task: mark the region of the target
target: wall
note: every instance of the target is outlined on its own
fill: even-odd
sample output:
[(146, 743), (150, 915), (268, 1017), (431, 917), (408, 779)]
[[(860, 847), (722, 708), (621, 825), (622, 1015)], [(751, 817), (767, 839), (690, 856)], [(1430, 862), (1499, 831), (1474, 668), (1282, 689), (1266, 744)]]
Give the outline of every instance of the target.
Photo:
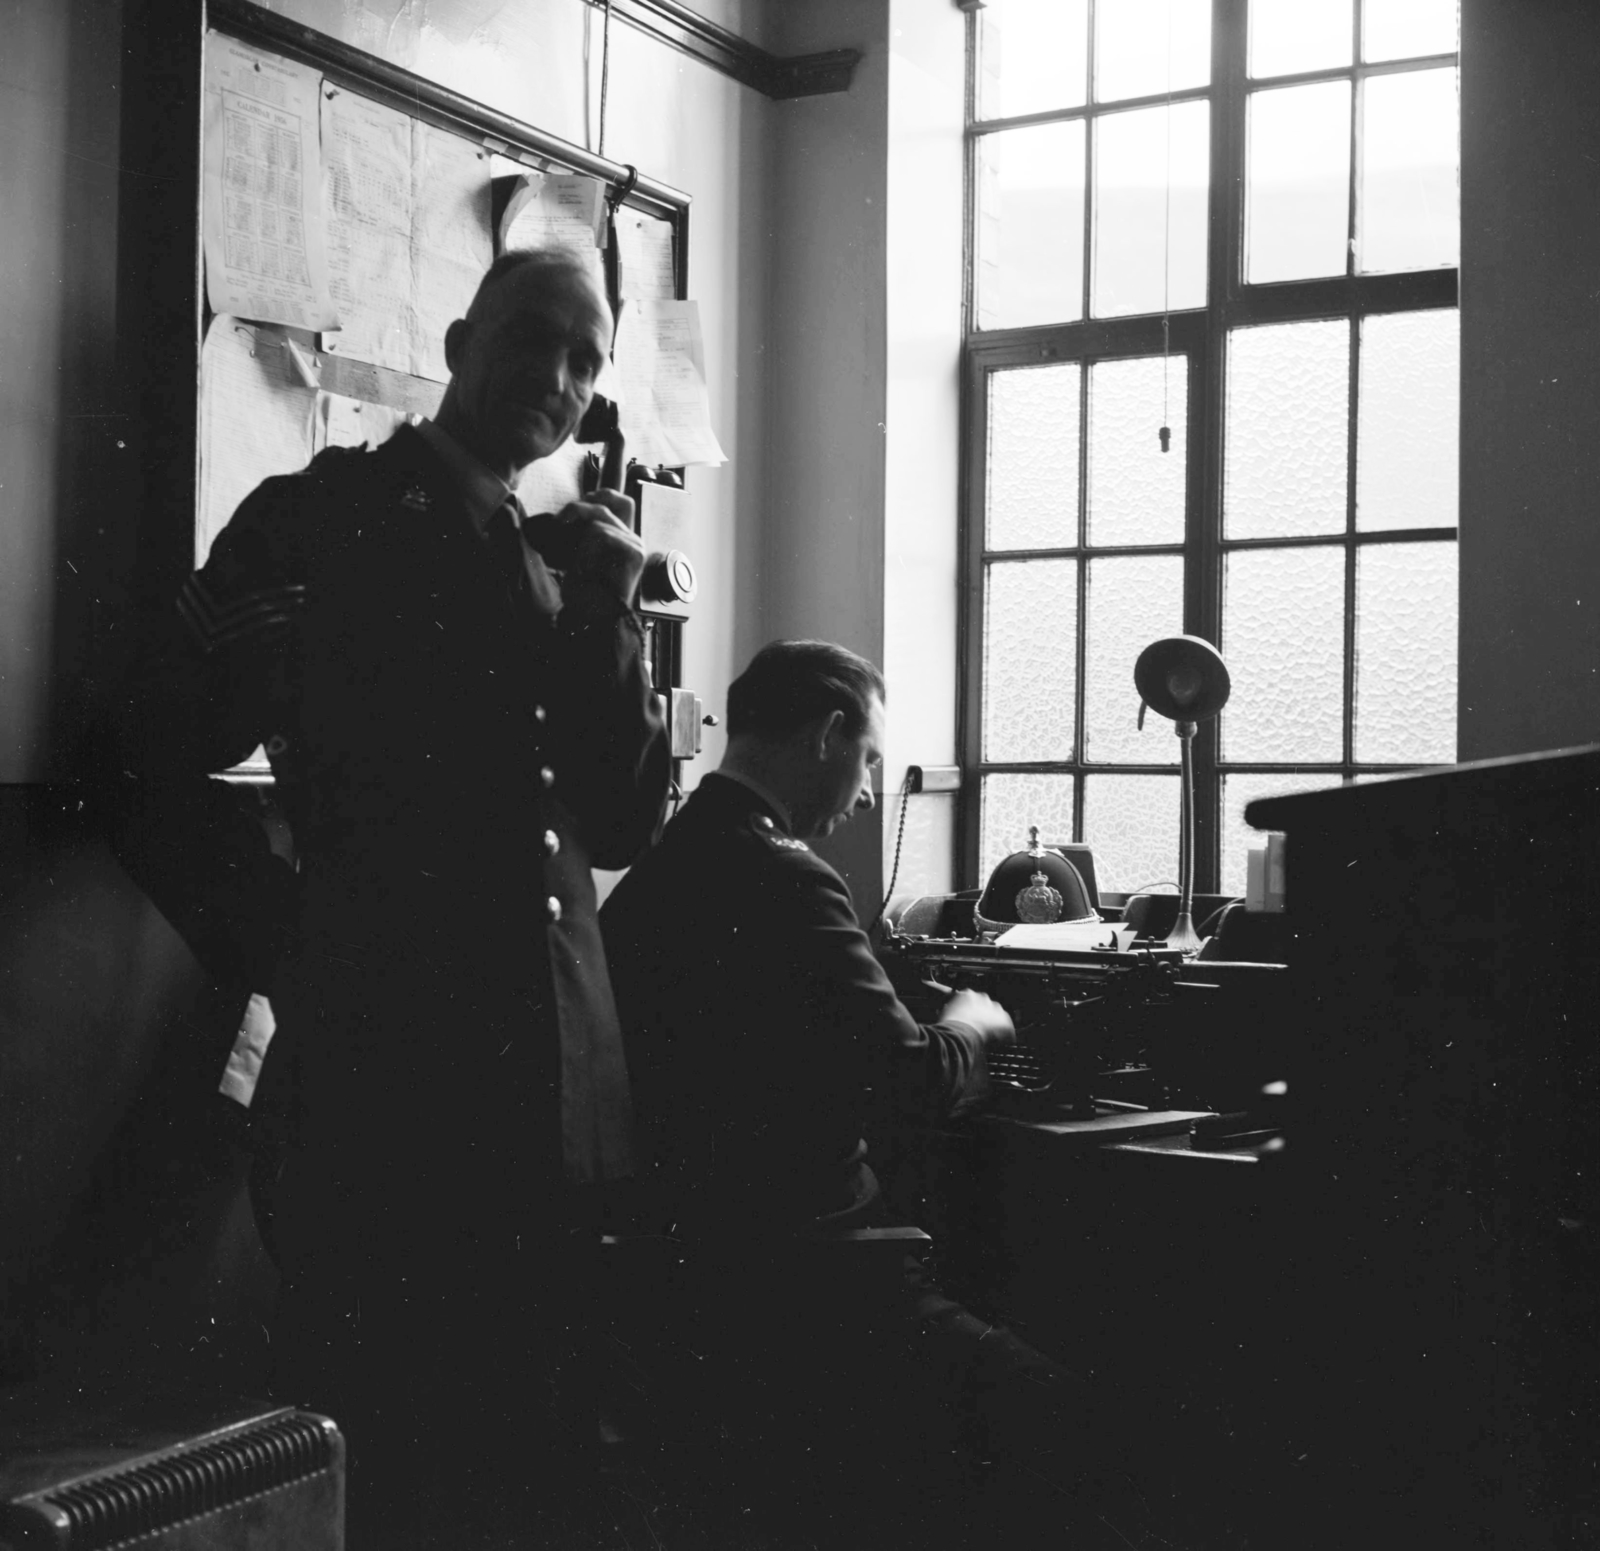
[[(889, 81), (885, 562), (883, 663), (892, 698), (885, 784), (896, 791), (906, 765), (954, 765), (957, 758), (960, 364), (962, 338), (966, 18), (947, 0), (895, 0), (891, 10)], [(947, 892), (955, 886), (954, 793), (909, 798), (895, 895)], [(884, 810), (886, 866), (893, 869), (899, 798), (891, 797)]]
[(1600, 205), (1593, 196), (1600, 157), (1600, 96), (1590, 78), (1590, 64), (1600, 53), (1600, 9), (1584, 0), (1462, 0), (1462, 333), (1459, 752), (1464, 761), (1600, 740), (1600, 439), (1595, 422), (1600, 396)]
[[(819, 847), (850, 881), (861, 914), (872, 916), (893, 866), (904, 767), (954, 762), (958, 423), (962, 274), (964, 20), (948, 0), (823, 0), (780, 10), (775, 48), (788, 54), (851, 46), (864, 54), (848, 93), (776, 105), (772, 180), (783, 196), (773, 218), (769, 464), (757, 639), (802, 635), (837, 640), (883, 665), (889, 690), (889, 731), (880, 804)], [(896, 894), (946, 889), (950, 879), (953, 801), (947, 796), (911, 800)]]
[(117, 69), (122, 7), (117, 0), (0, 0), (0, 182), (6, 215), (0, 222), (0, 671), (0, 783), (40, 776), (85, 731), (86, 707), (119, 585), (131, 563), (131, 531), (115, 504), (117, 443), (127, 429), (116, 413), (115, 333), (120, 96)]
[[(776, 52), (791, 55), (849, 46), (862, 52), (849, 92), (776, 103), (769, 179), (783, 194), (771, 212), (767, 423), (769, 456), (762, 517), (761, 573), (754, 629), (741, 639), (745, 656), (772, 638), (803, 637), (833, 640), (881, 663), (883, 644), (886, 188), (887, 126), (887, 7), (872, 0), (820, 0), (779, 9)], [(817, 848), (845, 875), (864, 914), (875, 908), (881, 884), (882, 807), (844, 827)]]

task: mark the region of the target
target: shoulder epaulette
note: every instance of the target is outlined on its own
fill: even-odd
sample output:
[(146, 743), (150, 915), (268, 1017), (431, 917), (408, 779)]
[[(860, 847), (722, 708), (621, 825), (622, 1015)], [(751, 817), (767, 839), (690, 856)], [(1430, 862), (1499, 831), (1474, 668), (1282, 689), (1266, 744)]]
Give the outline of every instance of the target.
[(806, 843), (780, 831), (775, 821), (767, 814), (759, 812), (752, 814), (749, 822), (751, 831), (765, 841), (775, 850), (808, 853), (810, 849)]

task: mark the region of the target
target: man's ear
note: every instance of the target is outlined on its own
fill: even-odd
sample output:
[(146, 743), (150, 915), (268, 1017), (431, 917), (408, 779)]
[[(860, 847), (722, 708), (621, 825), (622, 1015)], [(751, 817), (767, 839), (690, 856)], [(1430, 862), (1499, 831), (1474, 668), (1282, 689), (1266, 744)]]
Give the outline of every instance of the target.
[(447, 326), (444, 338), (446, 364), (452, 375), (458, 370), (459, 363), (471, 326), (463, 319), (456, 319)]
[(834, 746), (842, 736), (844, 713), (841, 709), (835, 708), (812, 724), (814, 731), (811, 741), (812, 750), (819, 759), (827, 758), (832, 752)]

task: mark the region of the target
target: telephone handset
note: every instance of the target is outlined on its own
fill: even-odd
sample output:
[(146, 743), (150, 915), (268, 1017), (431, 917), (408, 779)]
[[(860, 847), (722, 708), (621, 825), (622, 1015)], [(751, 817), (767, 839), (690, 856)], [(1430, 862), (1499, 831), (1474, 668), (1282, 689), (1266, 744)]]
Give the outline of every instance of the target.
[[(600, 488), (626, 494), (635, 502), (636, 530), (645, 533), (643, 485), (681, 488), (681, 482), (666, 470), (656, 474), (628, 463), (618, 407), (612, 400), (596, 394), (572, 438), (579, 445), (599, 446), (588, 457), (580, 491), (586, 497)], [(649, 552), (639, 586), (642, 604), (685, 608), (696, 598), (697, 581), (692, 563), (680, 549), (668, 548)], [(552, 569), (563, 570), (573, 561), (574, 525), (563, 523), (547, 512), (528, 516), (527, 537)]]
[[(580, 445), (603, 444), (599, 454), (591, 453), (588, 461), (591, 473), (583, 480), (582, 493), (585, 497), (599, 488), (622, 492), (625, 464), (625, 447), (616, 403), (596, 394), (574, 434), (573, 440)], [(526, 537), (552, 570), (563, 570), (570, 566), (574, 558), (574, 546), (579, 525), (561, 522), (552, 513), (528, 514), (526, 521)]]

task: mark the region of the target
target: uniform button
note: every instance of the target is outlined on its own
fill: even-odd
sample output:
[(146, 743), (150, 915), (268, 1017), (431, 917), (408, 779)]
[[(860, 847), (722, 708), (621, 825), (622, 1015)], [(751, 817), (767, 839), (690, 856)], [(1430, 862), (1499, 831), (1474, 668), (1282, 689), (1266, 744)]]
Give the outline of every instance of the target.
[(553, 924), (559, 922), (562, 917), (562, 906), (560, 900), (554, 896), (550, 896), (546, 902), (546, 911), (549, 922)]
[(560, 840), (554, 829), (547, 829), (543, 836), (543, 843), (545, 854), (550, 857), (556, 856), (560, 849)]
[(536, 722), (542, 724), (547, 721), (547, 713), (546, 708), (541, 705), (535, 705), (533, 709), (533, 716)]
[(555, 783), (555, 772), (550, 766), (544, 766), (540, 768), (539, 777), (542, 786), (546, 789), (552, 788)]

